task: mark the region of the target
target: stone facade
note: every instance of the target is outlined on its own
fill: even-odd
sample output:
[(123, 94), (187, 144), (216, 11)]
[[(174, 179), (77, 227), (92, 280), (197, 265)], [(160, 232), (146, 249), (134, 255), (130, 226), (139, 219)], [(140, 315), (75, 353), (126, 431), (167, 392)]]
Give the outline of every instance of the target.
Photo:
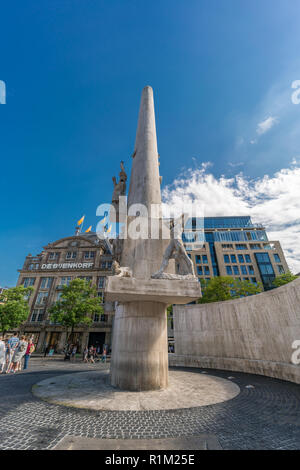
[(107, 276), (112, 275), (112, 256), (105, 241), (98, 239), (95, 233), (90, 232), (60, 239), (45, 246), (42, 252), (36, 256), (28, 255), (20, 272), (17, 285), (32, 286), (34, 290), (29, 299), (30, 314), (27, 321), (20, 329), (20, 333), (33, 334), (37, 345), (37, 352), (43, 352), (47, 346), (53, 347), (56, 352), (61, 352), (66, 342), (67, 336), (66, 331), (59, 325), (52, 324), (49, 318), (48, 309), (59, 297), (62, 285), (68, 284), (72, 279), (80, 277), (85, 278), (97, 287), (98, 295), (102, 298), (105, 314), (101, 316), (94, 315), (94, 321), (90, 327), (81, 327), (75, 328), (73, 342), (77, 343), (80, 351), (88, 344), (99, 346), (102, 352), (102, 345), (107, 344), (110, 348), (111, 342), (113, 304), (105, 302), (104, 291)]
[[(295, 360), (300, 359), (300, 278), (281, 287), (249, 297), (221, 302), (174, 307), (174, 322), (175, 354), (170, 354), (170, 365), (216, 368), (260, 374), (300, 383), (300, 364), (294, 364)], [(298, 347), (295, 342), (299, 341)]]

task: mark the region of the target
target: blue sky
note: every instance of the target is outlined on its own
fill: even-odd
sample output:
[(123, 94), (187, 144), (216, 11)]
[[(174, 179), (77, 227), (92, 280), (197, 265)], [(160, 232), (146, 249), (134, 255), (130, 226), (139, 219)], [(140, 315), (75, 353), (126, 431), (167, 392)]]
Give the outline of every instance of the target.
[[(49, 242), (73, 233), (76, 221), (85, 213), (87, 226), (97, 224), (96, 207), (101, 203), (111, 201), (112, 176), (117, 175), (121, 158), (129, 171), (134, 143), (141, 89), (147, 84), (154, 88), (158, 142), (164, 186), (176, 192), (176, 180), (180, 176), (188, 185), (194, 170), (198, 190), (215, 193), (222, 185), (236, 197), (238, 173), (243, 172), (242, 181), (249, 194), (242, 190), (237, 196), (243, 203), (235, 211), (247, 210), (262, 220), (264, 211), (271, 208), (263, 205), (259, 213), (254, 210), (257, 205), (253, 192), (268, 200), (273, 190), (274, 206), (283, 214), (287, 203), (293, 205), (289, 219), (275, 220), (273, 230), (277, 237), (291, 222), (295, 228), (300, 219), (295, 192), (299, 181), (298, 164), (300, 160), (300, 107), (291, 102), (292, 82), (300, 78), (300, 44), (299, 25), (300, 3), (296, 0), (263, 0), (247, 2), (239, 0), (179, 0), (152, 2), (141, 0), (60, 0), (16, 1), (1, 6), (0, 29), (1, 52), (0, 65), (0, 79), (6, 82), (6, 105), (0, 105), (1, 213), (0, 247), (1, 251), (0, 285), (14, 285), (25, 257), (29, 253), (36, 254)], [(274, 192), (287, 173), (289, 191), (279, 200)], [(289, 253), (294, 266), (300, 265), (300, 252)], [(287, 251), (292, 248), (290, 232), (284, 234)], [(209, 162), (203, 175), (201, 162)], [(210, 213), (217, 212), (217, 207), (212, 203)], [(272, 218), (267, 221), (272, 230)]]

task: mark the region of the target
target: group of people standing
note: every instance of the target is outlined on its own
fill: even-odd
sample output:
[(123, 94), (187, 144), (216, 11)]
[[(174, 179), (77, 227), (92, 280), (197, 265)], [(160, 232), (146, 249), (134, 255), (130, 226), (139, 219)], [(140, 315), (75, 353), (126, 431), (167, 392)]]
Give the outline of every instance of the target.
[[(89, 363), (95, 363), (95, 360), (99, 360), (100, 350), (97, 351), (97, 348), (92, 345), (89, 348), (87, 347), (86, 346), (83, 352), (83, 362)], [(101, 361), (105, 363), (106, 361), (107, 353), (107, 349), (105, 345), (104, 344), (101, 359)]]
[(0, 334), (0, 373), (8, 373), (12, 372), (15, 373), (23, 369), (27, 369), (30, 356), (34, 352), (35, 348), (32, 337), (27, 337), (23, 335), (19, 338), (15, 333), (11, 338), (5, 339)]

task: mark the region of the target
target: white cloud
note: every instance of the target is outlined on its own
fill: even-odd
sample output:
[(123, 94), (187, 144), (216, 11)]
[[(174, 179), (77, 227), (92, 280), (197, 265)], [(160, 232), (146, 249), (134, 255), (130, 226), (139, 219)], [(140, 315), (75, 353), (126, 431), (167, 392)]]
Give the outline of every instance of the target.
[(267, 175), (250, 181), (241, 173), (229, 179), (223, 176), (218, 179), (212, 174), (207, 171), (210, 164), (204, 163), (201, 168), (188, 170), (170, 185), (164, 188), (162, 194), (164, 203), (173, 208), (180, 207), (183, 201), (187, 203), (198, 202), (200, 207), (204, 203), (205, 216), (251, 215), (253, 222), (265, 225), (270, 240), (280, 240), (289, 266), (293, 272), (300, 272), (300, 166), (295, 166), (295, 161), (291, 167), (279, 171), (272, 176)]
[(269, 131), (278, 121), (278, 119), (274, 117), (270, 116), (269, 117), (265, 119), (265, 120), (259, 123), (258, 123), (256, 131), (258, 135), (261, 135)]

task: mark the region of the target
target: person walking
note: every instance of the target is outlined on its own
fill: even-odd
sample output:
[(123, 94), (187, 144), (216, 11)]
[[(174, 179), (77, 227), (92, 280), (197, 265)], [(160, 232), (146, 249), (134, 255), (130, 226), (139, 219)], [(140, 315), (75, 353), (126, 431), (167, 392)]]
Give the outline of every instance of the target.
[(12, 360), (14, 355), (14, 353), (20, 341), (16, 334), (14, 333), (12, 337), (8, 339), (7, 344), (7, 357), (6, 362), (7, 366), (6, 373), (10, 373), (11, 369), (12, 371), (13, 364)]
[(88, 363), (88, 353), (89, 351), (87, 345), (84, 349), (83, 354), (83, 362)]
[(14, 353), (12, 358), (13, 370), (14, 373), (21, 369), (20, 368), (20, 367), (22, 359), (26, 352), (28, 343), (27, 344), (26, 337), (23, 335), (20, 340), (17, 347), (15, 348)]
[(44, 359), (48, 354), (50, 349), (50, 345), (48, 345), (45, 347), (44, 354)]
[(25, 371), (28, 367), (28, 363), (31, 355), (34, 351), (35, 349), (35, 345), (34, 345), (32, 337), (31, 337), (28, 342), (27, 348), (26, 351), (24, 358), (24, 369)]
[(3, 337), (4, 336), (0, 335), (0, 369), (1, 373), (3, 372), (5, 364), (6, 354), (6, 345), (4, 341), (3, 342)]

